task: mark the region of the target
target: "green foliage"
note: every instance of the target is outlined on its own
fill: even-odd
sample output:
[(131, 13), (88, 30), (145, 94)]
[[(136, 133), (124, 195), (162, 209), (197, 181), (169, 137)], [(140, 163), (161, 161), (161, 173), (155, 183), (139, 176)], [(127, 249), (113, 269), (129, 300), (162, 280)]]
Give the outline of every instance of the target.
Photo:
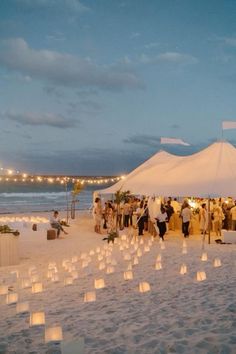
[(111, 231), (106, 238), (103, 238), (103, 240), (107, 240), (108, 244), (110, 242), (114, 243), (115, 238), (119, 237), (119, 235), (117, 231)]
[(84, 187), (84, 186), (81, 182), (77, 181), (74, 184), (73, 189), (71, 193), (72, 193), (73, 200), (75, 199), (77, 195), (81, 192)]
[(0, 225), (0, 233), (3, 234), (7, 233), (11, 233), (15, 236), (21, 235), (19, 234), (21, 233), (17, 230), (15, 230), (11, 229), (8, 225)]
[(127, 199), (127, 198), (130, 194), (130, 191), (122, 191), (118, 190), (115, 194), (115, 203), (119, 204)]

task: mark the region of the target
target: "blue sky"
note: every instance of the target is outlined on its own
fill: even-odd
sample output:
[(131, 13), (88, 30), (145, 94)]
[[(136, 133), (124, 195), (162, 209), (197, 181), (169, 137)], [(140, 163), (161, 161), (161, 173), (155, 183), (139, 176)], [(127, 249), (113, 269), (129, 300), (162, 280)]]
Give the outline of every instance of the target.
[[(0, 0), (0, 103), (1, 133), (0, 144), (1, 154), (0, 163), (6, 167), (13, 167), (35, 173), (96, 174), (117, 174), (129, 171), (161, 148), (176, 153), (185, 154), (194, 152), (221, 137), (221, 120), (236, 120), (236, 20), (236, 1), (190, 0), (120, 0)], [(160, 147), (160, 136), (182, 138), (190, 143), (191, 147)], [(225, 139), (235, 142), (235, 131), (225, 131)]]

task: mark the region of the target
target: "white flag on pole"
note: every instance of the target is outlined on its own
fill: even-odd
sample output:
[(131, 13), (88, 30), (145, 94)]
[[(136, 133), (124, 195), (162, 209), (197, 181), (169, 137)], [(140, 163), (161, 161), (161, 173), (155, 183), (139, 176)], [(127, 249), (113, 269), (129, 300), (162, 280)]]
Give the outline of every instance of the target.
[(162, 144), (175, 144), (180, 145), (189, 146), (191, 145), (185, 142), (181, 139), (177, 138), (169, 138), (161, 137), (160, 142)]
[(222, 128), (223, 130), (232, 129), (236, 129), (236, 121), (223, 121), (222, 124)]

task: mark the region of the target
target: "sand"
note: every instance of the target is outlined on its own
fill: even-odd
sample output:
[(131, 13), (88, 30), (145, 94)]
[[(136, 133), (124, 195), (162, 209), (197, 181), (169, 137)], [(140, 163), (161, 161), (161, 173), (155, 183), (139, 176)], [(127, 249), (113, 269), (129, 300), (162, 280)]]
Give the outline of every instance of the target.
[[(120, 233), (127, 236), (127, 241), (121, 236), (116, 244), (109, 246), (101, 239), (105, 236), (93, 233), (93, 223), (91, 215), (80, 214), (68, 229), (69, 235), (62, 239), (46, 241), (46, 230), (42, 228), (35, 232), (29, 227), (22, 228), (19, 240), (20, 265), (0, 268), (0, 284), (7, 284), (12, 292), (18, 292), (19, 302), (28, 301), (30, 308), (28, 313), (16, 314), (16, 304), (6, 305), (6, 295), (0, 295), (0, 353), (62, 353), (62, 345), (55, 343), (44, 343), (44, 329), (56, 324), (63, 328), (63, 344), (77, 340), (84, 341), (84, 353), (212, 353), (236, 353), (236, 303), (235, 299), (236, 285), (236, 245), (219, 245), (214, 242), (205, 245), (208, 261), (201, 261), (202, 250), (201, 235), (195, 235), (186, 240), (187, 253), (183, 253), (183, 237), (177, 233), (170, 232), (166, 237), (164, 250), (158, 238), (153, 239), (148, 233), (143, 238), (133, 237), (131, 230), (124, 230)], [(22, 278), (28, 277), (29, 269), (33, 273), (33, 265), (43, 285), (43, 293), (31, 294), (31, 288), (21, 289)], [(45, 326), (31, 327), (29, 323), (30, 313), (44, 310), (46, 318)], [(137, 255), (137, 246), (142, 252), (142, 256), (138, 258), (139, 264), (132, 267), (133, 280), (124, 280), (124, 273)], [(47, 276), (48, 267), (51, 262), (56, 262), (60, 282), (52, 282)], [(71, 275), (68, 270), (73, 266), (78, 272), (78, 277), (71, 286), (64, 286), (64, 279)], [(89, 291), (96, 291), (96, 302), (84, 303), (84, 294)], [(106, 286), (102, 289), (94, 290), (94, 279), (103, 278)], [(139, 293), (139, 282), (149, 282), (150, 292)], [(98, 270), (98, 256), (102, 251), (106, 269)], [(197, 271), (206, 271), (206, 280), (199, 282), (196, 278)], [(115, 259), (114, 274), (106, 274), (106, 270)], [(90, 259), (88, 267), (82, 268), (85, 252)], [(161, 255), (161, 270), (155, 270), (156, 258)], [(185, 275), (180, 275), (180, 268), (184, 262), (188, 268)], [(220, 258), (222, 267), (213, 267), (214, 258)], [(18, 270), (19, 278), (11, 273)], [(132, 260), (123, 260), (130, 255)], [(48, 217), (47, 213), (38, 215)], [(89, 256), (91, 249), (95, 254)]]

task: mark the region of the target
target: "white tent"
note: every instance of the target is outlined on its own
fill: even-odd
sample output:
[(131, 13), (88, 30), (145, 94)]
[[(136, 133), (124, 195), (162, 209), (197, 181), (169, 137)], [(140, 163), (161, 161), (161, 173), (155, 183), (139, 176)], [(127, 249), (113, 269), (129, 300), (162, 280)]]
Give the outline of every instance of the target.
[(136, 190), (135, 185), (133, 182), (134, 179), (138, 181), (140, 181), (139, 180), (138, 176), (143, 172), (147, 172), (150, 168), (155, 167), (163, 168), (172, 161), (181, 159), (181, 157), (179, 156), (173, 155), (169, 153), (164, 151), (160, 151), (132, 171), (123, 179), (111, 186), (107, 188), (102, 190), (98, 190), (97, 193), (102, 194), (113, 194), (117, 192), (119, 190), (125, 191), (129, 190), (132, 193), (137, 193), (137, 188)]
[[(128, 175), (121, 186), (121, 190), (129, 190), (135, 194), (163, 196), (193, 196), (207, 198), (207, 197), (232, 196), (236, 197), (236, 149), (229, 143), (224, 141), (220, 141), (214, 143), (205, 149), (195, 154), (183, 157), (177, 156), (162, 152), (154, 156), (158, 157), (152, 166), (141, 164), (142, 169), (136, 169), (137, 173)], [(113, 190), (117, 191), (117, 187)]]

